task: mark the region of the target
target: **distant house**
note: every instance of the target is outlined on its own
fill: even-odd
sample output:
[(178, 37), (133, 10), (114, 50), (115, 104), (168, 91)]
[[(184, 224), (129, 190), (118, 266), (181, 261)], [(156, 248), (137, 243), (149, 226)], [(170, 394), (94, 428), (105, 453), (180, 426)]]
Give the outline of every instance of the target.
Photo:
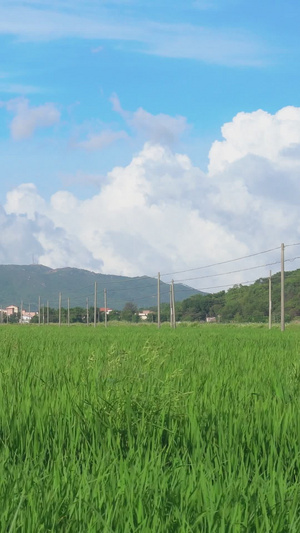
[(31, 312), (24, 310), (22, 310), (22, 318), (21, 316), (20, 322), (25, 323), (29, 323), (33, 317), (38, 313), (34, 312)]
[(147, 320), (149, 316), (149, 315), (153, 315), (153, 311), (148, 310), (144, 310), (138, 313), (140, 319), (143, 320)]
[(17, 314), (19, 312), (19, 308), (17, 306), (11, 305), (6, 307), (5, 311), (7, 315), (8, 316), (12, 316), (10, 315)]
[(216, 317), (206, 317), (206, 322), (209, 323), (213, 323), (217, 322), (217, 321)]
[(99, 310), (100, 312), (104, 312), (105, 314), (105, 311), (107, 315), (108, 315), (114, 310), (110, 308), (100, 307)]

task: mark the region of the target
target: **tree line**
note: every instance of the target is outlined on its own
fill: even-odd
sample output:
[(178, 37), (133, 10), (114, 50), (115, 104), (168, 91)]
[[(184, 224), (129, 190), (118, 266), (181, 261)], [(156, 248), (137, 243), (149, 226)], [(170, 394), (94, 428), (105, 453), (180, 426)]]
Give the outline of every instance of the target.
[[(215, 317), (217, 322), (267, 322), (269, 314), (269, 278), (260, 278), (250, 286), (236, 285), (228, 290), (206, 295), (201, 294), (193, 296), (175, 304), (176, 321), (205, 321), (207, 317)], [(285, 321), (290, 321), (300, 316), (300, 269), (285, 273)], [(108, 321), (123, 321), (136, 323), (142, 321), (139, 315), (140, 309), (132, 302), (127, 302), (121, 311), (115, 310), (111, 311), (107, 317)], [(83, 307), (74, 307), (69, 309), (69, 317), (70, 323), (94, 323), (94, 308), (90, 307), (87, 314), (87, 309)], [(272, 277), (272, 315), (274, 321), (280, 321), (280, 297), (281, 289), (279, 272)], [(160, 306), (160, 317), (162, 323), (170, 320), (170, 305), (165, 303)], [(48, 313), (50, 323), (59, 323), (59, 309), (50, 307)], [(147, 322), (157, 322), (157, 307), (150, 307), (151, 312), (147, 318)], [(67, 308), (61, 308), (61, 323), (68, 323), (68, 312)], [(7, 317), (9, 323), (15, 323), (20, 321), (20, 313)], [(105, 316), (103, 311), (97, 310), (97, 322), (104, 322)], [(44, 307), (40, 322), (47, 321), (46, 311)], [(37, 314), (30, 322), (34, 323), (39, 322), (39, 318)], [(6, 321), (5, 314), (2, 319)]]
[[(259, 278), (251, 286), (241, 285), (236, 285), (226, 291), (221, 291), (213, 294), (201, 295), (196, 295), (176, 304), (176, 321), (205, 321), (207, 317), (215, 317), (218, 322), (267, 322), (269, 315), (269, 278)], [(300, 270), (290, 271), (285, 273), (285, 320), (288, 322), (300, 316)], [(276, 273), (271, 279), (271, 285), (272, 315), (274, 321), (280, 321), (281, 293), (281, 284), (280, 273)], [(166, 319), (164, 315), (169, 313), (169, 309), (162, 305), (162, 320)]]

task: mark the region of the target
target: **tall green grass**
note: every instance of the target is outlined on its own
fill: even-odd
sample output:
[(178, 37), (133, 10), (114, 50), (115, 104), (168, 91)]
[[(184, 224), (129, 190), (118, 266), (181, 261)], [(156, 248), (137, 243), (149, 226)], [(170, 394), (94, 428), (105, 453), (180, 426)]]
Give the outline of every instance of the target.
[(51, 531), (120, 533), (143, 532), (169, 533), (202, 532), (300, 532), (300, 329), (289, 328), (284, 332), (253, 327), (210, 326), (163, 328), (159, 331), (154, 327), (117, 327), (113, 328), (2, 326), (0, 332), (0, 531), (37, 532)]

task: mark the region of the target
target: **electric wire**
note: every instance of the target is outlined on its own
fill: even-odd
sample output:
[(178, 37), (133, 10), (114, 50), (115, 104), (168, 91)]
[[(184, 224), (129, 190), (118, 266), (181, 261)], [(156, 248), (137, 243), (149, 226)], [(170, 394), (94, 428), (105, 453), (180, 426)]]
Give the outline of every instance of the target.
[(276, 247), (274, 248), (262, 251), (236, 258), (207, 265), (197, 267), (190, 269), (183, 270), (174, 272), (170, 272), (161, 274), (161, 276), (163, 276), (179, 274), (187, 272), (196, 271), (196, 270), (205, 269), (221, 265), (226, 264), (253, 257), (267, 253), (280, 249), (280, 247)]
[(190, 278), (186, 278), (173, 281), (177, 283), (184, 281), (189, 281), (199, 279), (209, 278), (232, 274), (234, 273), (238, 273), (242, 272), (256, 269), (263, 268), (267, 266), (271, 266), (280, 263), (280, 261), (276, 261), (276, 262), (269, 263), (262, 265), (255, 266), (242, 269), (235, 270), (227, 272), (222, 272), (217, 274), (213, 274), (202, 276)]

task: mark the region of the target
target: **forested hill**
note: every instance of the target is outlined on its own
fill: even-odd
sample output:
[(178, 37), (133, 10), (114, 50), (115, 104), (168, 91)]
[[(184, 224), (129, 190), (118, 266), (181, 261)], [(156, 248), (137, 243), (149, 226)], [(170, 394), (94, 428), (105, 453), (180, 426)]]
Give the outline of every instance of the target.
[[(267, 321), (269, 310), (269, 278), (261, 278), (250, 286), (236, 286), (230, 289), (226, 292), (224, 291), (213, 294), (193, 296), (177, 304), (176, 309), (176, 320), (205, 320), (207, 316), (219, 317), (220, 321), (254, 322)], [(296, 317), (300, 317), (300, 269), (285, 273), (285, 315), (286, 321), (292, 320)], [(273, 320), (280, 321), (280, 311), (281, 303), (280, 296), (281, 292), (280, 273), (276, 273), (272, 278), (272, 310)]]
[[(42, 265), (0, 265), (0, 308), (10, 305), (20, 306), (21, 300), (27, 310), (30, 303), (31, 310), (36, 310), (39, 296), (43, 305), (49, 302), (50, 307), (57, 308), (59, 304), (59, 293), (62, 293), (62, 306), (67, 306), (67, 299), (69, 298), (71, 307), (79, 306), (86, 307), (86, 298), (90, 299), (88, 304), (93, 305), (94, 299), (94, 291), (95, 281), (97, 285), (97, 306), (104, 307), (103, 289), (107, 289), (107, 307), (118, 310), (122, 309), (127, 302), (132, 302), (139, 308), (146, 308), (157, 305), (157, 279), (146, 276), (136, 277), (135, 278), (120, 276), (99, 274), (85, 270), (74, 268), (51, 269)], [(180, 284), (176, 286), (177, 300), (182, 301), (185, 297), (200, 293), (196, 289)], [(161, 281), (161, 302), (169, 302), (169, 286)]]

